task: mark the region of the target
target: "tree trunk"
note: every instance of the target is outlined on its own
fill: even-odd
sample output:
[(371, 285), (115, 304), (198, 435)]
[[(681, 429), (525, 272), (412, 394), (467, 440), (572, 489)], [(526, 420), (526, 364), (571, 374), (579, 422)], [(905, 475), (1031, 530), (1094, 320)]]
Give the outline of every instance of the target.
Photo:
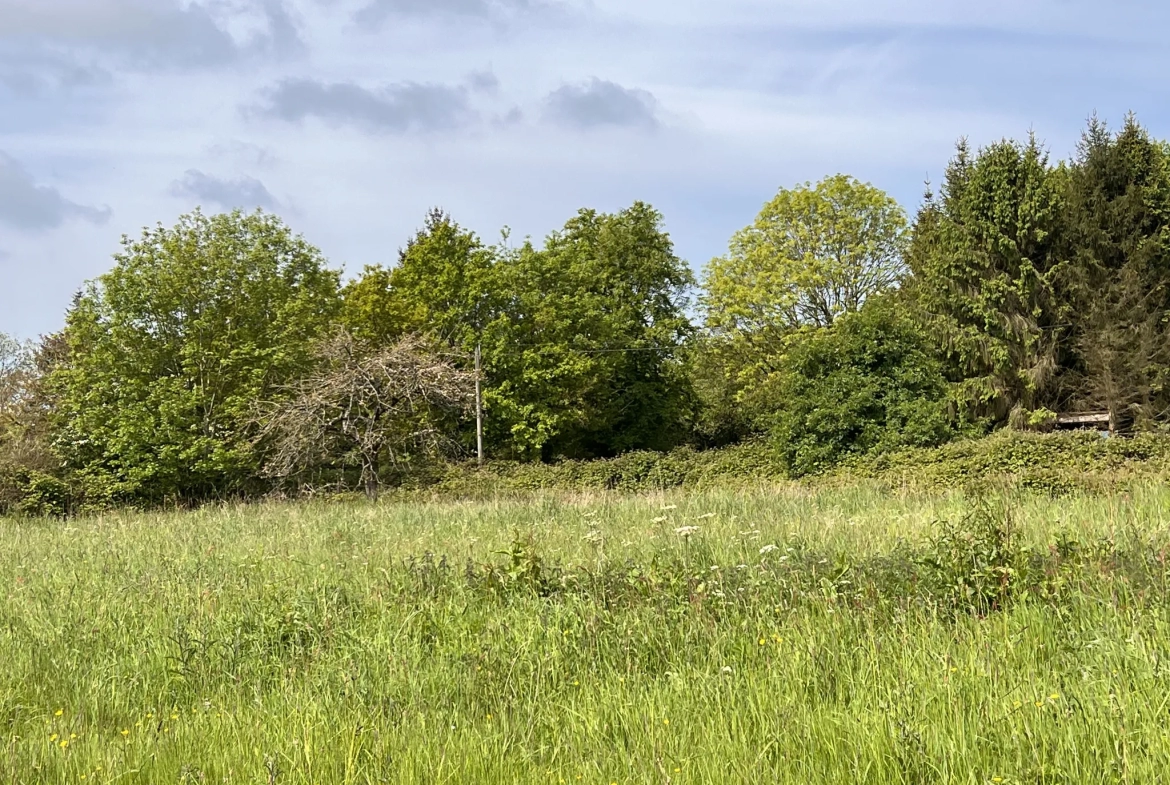
[(366, 498), (371, 501), (377, 501), (379, 493), (379, 481), (378, 462), (376, 457), (368, 457), (363, 460), (361, 478)]

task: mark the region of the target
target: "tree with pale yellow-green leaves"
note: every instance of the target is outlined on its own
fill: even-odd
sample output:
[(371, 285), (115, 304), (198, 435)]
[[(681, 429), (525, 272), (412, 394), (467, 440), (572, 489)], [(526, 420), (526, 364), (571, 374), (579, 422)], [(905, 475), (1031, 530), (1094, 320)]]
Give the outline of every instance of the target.
[(781, 190), (764, 206), (754, 223), (734, 234), (727, 255), (713, 260), (706, 269), (704, 302), (708, 327), (719, 334), (736, 334), (781, 332), (803, 326), (829, 327), (841, 314), (858, 311), (868, 297), (897, 286), (904, 273), (903, 255), (909, 239), (908, 219), (902, 207), (882, 190), (841, 173), (819, 182)]
[(840, 173), (819, 182), (781, 190), (763, 208), (753, 223), (733, 235), (727, 255), (712, 260), (705, 271), (702, 304), (707, 328), (692, 361), (692, 374), (702, 406), (697, 429), (700, 440), (714, 445), (735, 440), (752, 431), (767, 430), (777, 406), (771, 381), (786, 368), (785, 358), (802, 331), (829, 329), (844, 315), (859, 312), (868, 299), (898, 286), (905, 272), (903, 257), (909, 241), (908, 217), (897, 202), (880, 189)]

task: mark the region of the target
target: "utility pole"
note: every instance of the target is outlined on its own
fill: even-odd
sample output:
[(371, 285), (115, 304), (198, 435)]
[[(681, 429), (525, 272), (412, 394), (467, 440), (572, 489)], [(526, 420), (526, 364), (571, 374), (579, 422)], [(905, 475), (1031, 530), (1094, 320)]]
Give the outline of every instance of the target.
[(475, 353), (475, 394), (477, 441), (477, 458), (478, 466), (482, 468), (484, 464), (483, 425), (483, 414), (481, 385), (482, 359), (481, 344), (477, 342)]

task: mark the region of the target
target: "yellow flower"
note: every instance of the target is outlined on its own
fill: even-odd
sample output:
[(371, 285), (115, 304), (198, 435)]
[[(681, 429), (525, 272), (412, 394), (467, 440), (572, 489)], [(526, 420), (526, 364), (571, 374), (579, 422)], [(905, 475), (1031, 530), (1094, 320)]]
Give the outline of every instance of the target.
[(766, 640), (764, 638), (760, 638), (758, 642), (760, 646), (764, 646), (766, 644)]
[(992, 778), (992, 782), (995, 783), (999, 783), (1003, 782), (1003, 778), (997, 776)]
[(669, 725), (669, 719), (664, 719), (663, 722), (664, 725)]
[(55, 742), (58, 738), (58, 734), (54, 733), (49, 737), (49, 741), (51, 742)]
[(124, 729), (121, 731), (121, 735), (125, 737), (129, 735), (130, 733), (129, 729)]
[(1043, 701), (1036, 701), (1034, 705), (1038, 708), (1040, 708), (1044, 706)]
[(69, 744), (69, 740), (64, 739), (59, 742), (59, 745), (61, 749), (65, 749)]
[(58, 709), (53, 716), (60, 717), (64, 714), (63, 709)]
[(173, 712), (170, 716), (171, 721), (179, 719), (179, 715), (174, 713)]
[(1050, 700), (1054, 701), (1059, 699), (1059, 695), (1060, 694), (1054, 693), (1050, 695)]

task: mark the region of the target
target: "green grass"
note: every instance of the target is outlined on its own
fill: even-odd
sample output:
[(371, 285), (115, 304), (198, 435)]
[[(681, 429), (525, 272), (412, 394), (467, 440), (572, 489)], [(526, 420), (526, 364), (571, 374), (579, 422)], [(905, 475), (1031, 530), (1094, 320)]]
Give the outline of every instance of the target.
[(1170, 691), (1170, 489), (1140, 484), (1124, 495), (1014, 496), (975, 502), (956, 494), (896, 494), (873, 487), (673, 493), (635, 498), (599, 495), (492, 502), (243, 506), (183, 513), (110, 515), (64, 522), (0, 521), (0, 782), (26, 783), (852, 783), (1170, 783)]

